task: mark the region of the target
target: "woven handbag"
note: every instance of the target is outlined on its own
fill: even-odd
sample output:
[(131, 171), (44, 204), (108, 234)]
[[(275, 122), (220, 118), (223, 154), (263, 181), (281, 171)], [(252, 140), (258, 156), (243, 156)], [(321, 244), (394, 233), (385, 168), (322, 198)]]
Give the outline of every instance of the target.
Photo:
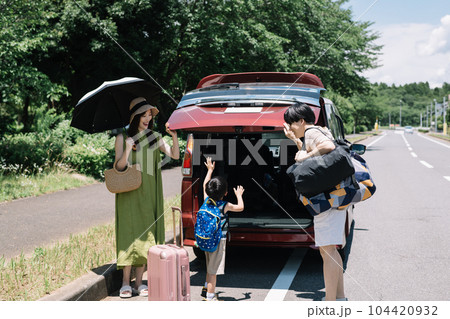
[(104, 172), (105, 178), (105, 183), (108, 190), (112, 193), (122, 193), (131, 191), (139, 188), (142, 182), (142, 178), (139, 164), (135, 164), (131, 166), (127, 165), (127, 168), (123, 171), (118, 171), (116, 168), (117, 160), (114, 164), (112, 169), (107, 170)]

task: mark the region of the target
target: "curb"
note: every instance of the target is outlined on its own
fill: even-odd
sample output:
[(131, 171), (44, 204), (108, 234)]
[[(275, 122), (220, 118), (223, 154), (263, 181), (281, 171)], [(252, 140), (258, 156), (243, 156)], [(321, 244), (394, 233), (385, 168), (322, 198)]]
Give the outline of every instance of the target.
[[(94, 269), (87, 274), (79, 278), (41, 298), (37, 301), (99, 301), (109, 296), (113, 292), (119, 290), (122, 282), (122, 270), (117, 270), (115, 261)], [(165, 235), (166, 239), (166, 243), (173, 242), (173, 231), (167, 231)]]

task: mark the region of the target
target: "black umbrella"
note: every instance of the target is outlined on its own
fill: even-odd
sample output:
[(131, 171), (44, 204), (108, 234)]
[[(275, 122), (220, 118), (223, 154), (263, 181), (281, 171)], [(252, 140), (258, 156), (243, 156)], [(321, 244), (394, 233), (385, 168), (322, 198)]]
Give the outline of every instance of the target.
[(142, 79), (130, 77), (126, 77), (118, 80), (105, 82), (96, 89), (85, 94), (79, 101), (75, 107), (72, 119), (71, 126), (80, 129), (89, 133), (95, 133), (127, 126), (131, 115), (129, 109), (130, 101), (137, 97), (144, 97), (149, 102), (152, 97), (152, 91), (155, 95), (154, 88), (151, 83)]

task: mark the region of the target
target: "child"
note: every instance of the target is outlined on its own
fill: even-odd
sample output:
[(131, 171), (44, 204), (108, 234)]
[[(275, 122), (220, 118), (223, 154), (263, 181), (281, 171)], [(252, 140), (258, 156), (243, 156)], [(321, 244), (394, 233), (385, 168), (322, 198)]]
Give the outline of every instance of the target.
[(221, 221), (222, 237), (218, 246), (214, 252), (205, 252), (207, 271), (205, 287), (202, 290), (202, 296), (205, 297), (204, 301), (218, 301), (215, 291), (217, 276), (224, 274), (226, 238), (227, 230), (227, 211), (240, 212), (244, 210), (244, 205), (242, 195), (245, 189), (241, 186), (237, 186), (234, 190), (238, 203), (235, 205), (222, 200), (227, 194), (227, 181), (222, 177), (215, 177), (211, 179), (211, 177), (215, 167), (215, 162), (212, 162), (210, 156), (205, 163), (208, 170), (203, 186), (205, 203), (212, 200), (221, 211)]

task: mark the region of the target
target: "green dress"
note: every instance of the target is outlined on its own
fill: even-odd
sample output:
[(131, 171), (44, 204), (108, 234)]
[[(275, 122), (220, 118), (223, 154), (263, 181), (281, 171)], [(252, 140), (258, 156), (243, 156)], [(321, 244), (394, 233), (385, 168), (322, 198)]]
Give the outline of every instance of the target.
[[(160, 150), (156, 143), (150, 147), (145, 136), (139, 142), (141, 147), (136, 151), (132, 150), (128, 159), (130, 164), (138, 163), (141, 167), (142, 183), (138, 189), (128, 192), (116, 194), (115, 201), (116, 248), (117, 258), (117, 268), (121, 269), (125, 266), (135, 266), (139, 267), (147, 264), (147, 253), (149, 249), (154, 243), (159, 244), (165, 244), (164, 211), (163, 191), (160, 164)], [(127, 137), (124, 134), (124, 146)]]

